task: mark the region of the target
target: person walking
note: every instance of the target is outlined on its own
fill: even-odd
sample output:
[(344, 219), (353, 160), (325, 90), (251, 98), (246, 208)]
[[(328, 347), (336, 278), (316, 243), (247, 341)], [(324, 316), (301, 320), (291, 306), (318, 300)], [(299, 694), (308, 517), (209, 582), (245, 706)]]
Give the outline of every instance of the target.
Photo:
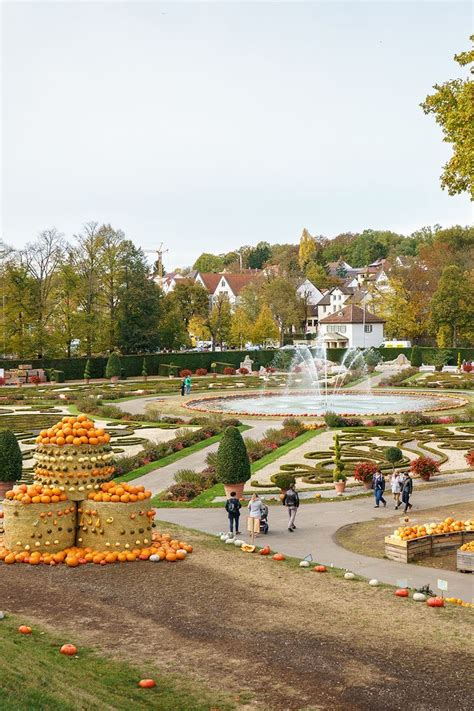
[(257, 493), (254, 493), (249, 501), (248, 508), (249, 514), (247, 522), (247, 529), (250, 534), (251, 540), (253, 545), (255, 536), (260, 530), (260, 520), (262, 517), (264, 511), (262, 502)]
[(181, 396), (183, 396), (185, 395), (186, 387), (185, 380), (184, 377), (181, 383), (180, 389), (181, 393)]
[[(401, 497), (402, 501), (405, 506), (404, 512), (406, 513), (408, 509), (412, 509), (412, 505), (410, 502), (410, 497), (413, 491), (413, 481), (409, 473), (405, 472), (403, 480)], [(396, 506), (397, 510), (400, 504)]]
[(403, 478), (401, 473), (399, 470), (395, 470), (391, 478), (391, 488), (393, 496), (395, 503), (396, 510), (400, 504), (400, 497), (402, 489), (402, 484)]
[(373, 481), (373, 486), (376, 504), (375, 503), (375, 508), (379, 508), (381, 501), (383, 504), (386, 508), (386, 501), (383, 496), (385, 489), (385, 479), (381, 471), (379, 470), (374, 474)]
[(295, 523), (295, 519), (298, 507), (299, 507), (299, 496), (295, 489), (295, 485), (291, 484), (283, 499), (283, 505), (287, 506), (289, 515), (288, 530), (289, 532), (293, 532), (296, 528)]
[(234, 532), (234, 525), (235, 527), (235, 534), (238, 535), (240, 534), (239, 528), (239, 524), (241, 504), (238, 498), (236, 498), (236, 492), (231, 492), (230, 498), (225, 502), (225, 508), (228, 514), (229, 524), (229, 530), (232, 535)]
[(191, 391), (191, 378), (188, 374), (185, 379), (185, 389), (186, 395), (189, 395)]

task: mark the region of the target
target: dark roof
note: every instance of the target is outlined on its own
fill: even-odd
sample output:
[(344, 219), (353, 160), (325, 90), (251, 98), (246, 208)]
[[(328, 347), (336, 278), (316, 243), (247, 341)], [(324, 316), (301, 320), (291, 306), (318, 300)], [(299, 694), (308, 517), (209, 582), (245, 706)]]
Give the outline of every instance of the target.
[(361, 308), (353, 304), (349, 304), (339, 311), (329, 315), (320, 320), (320, 323), (339, 323), (343, 324), (354, 323), (385, 323), (385, 320), (366, 310), (364, 315), (364, 310)]

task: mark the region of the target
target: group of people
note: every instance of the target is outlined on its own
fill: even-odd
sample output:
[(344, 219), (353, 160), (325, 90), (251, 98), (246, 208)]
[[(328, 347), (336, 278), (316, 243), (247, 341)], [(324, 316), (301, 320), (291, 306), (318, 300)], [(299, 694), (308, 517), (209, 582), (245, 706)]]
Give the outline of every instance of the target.
[(190, 395), (192, 382), (191, 381), (191, 377), (188, 375), (182, 379), (180, 390), (181, 392), (181, 396), (188, 395)]
[[(262, 520), (266, 520), (268, 510), (265, 504), (255, 492), (249, 501), (248, 506), (247, 530), (253, 542), (255, 535), (259, 534)], [(239, 527), (241, 504), (240, 500), (236, 496), (236, 492), (231, 492), (230, 498), (225, 502), (225, 508), (228, 514), (229, 524), (229, 530), (231, 534), (240, 535)], [(288, 511), (288, 530), (291, 534), (296, 528), (295, 523), (295, 519), (299, 504), (299, 496), (292, 484), (285, 494), (282, 500), (283, 505), (287, 507)]]
[[(396, 511), (403, 504), (405, 513), (413, 507), (410, 502), (410, 498), (413, 491), (413, 481), (409, 472), (402, 472), (395, 470), (392, 475), (390, 483), (392, 492), (394, 498)], [(374, 491), (375, 501), (375, 508), (379, 508), (381, 502), (385, 508), (387, 503), (383, 495), (386, 487), (385, 477), (379, 469), (374, 475), (372, 481), (372, 487)]]

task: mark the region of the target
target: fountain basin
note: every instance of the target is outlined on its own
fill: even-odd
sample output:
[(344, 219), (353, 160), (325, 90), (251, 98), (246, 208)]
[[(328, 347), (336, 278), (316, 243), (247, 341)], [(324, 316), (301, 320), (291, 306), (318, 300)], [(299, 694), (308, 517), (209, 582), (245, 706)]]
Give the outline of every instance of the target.
[(204, 412), (282, 417), (295, 416), (320, 416), (329, 411), (342, 415), (360, 416), (402, 413), (451, 409), (464, 406), (467, 400), (456, 396), (447, 395), (439, 396), (414, 392), (401, 393), (388, 391), (373, 393), (353, 391), (348, 392), (328, 393), (327, 397), (317, 395), (312, 391), (300, 391), (296, 393), (266, 392), (260, 394), (216, 395), (190, 400), (184, 406), (190, 409)]

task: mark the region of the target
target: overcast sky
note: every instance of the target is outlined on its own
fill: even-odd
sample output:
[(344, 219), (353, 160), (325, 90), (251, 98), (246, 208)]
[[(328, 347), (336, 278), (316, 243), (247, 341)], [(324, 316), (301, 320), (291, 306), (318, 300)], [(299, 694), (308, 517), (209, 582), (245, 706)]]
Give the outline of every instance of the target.
[(450, 197), (438, 187), (441, 167), (451, 153), (432, 117), (426, 117), (418, 106), (434, 84), (460, 75), (452, 55), (467, 48), (471, 25), (471, 2), (225, 2), (6, 2), (2, 2), (2, 202), (1, 237), (9, 244), (23, 245), (41, 230), (55, 225), (70, 238), (87, 221), (111, 222), (144, 248), (155, 248), (163, 241), (169, 252), (164, 259), (166, 267), (189, 264), (203, 251), (220, 252), (261, 240), (297, 242), (303, 227), (328, 236), (372, 227), (408, 232), (427, 224), (468, 224), (470, 217), (468, 197)]

